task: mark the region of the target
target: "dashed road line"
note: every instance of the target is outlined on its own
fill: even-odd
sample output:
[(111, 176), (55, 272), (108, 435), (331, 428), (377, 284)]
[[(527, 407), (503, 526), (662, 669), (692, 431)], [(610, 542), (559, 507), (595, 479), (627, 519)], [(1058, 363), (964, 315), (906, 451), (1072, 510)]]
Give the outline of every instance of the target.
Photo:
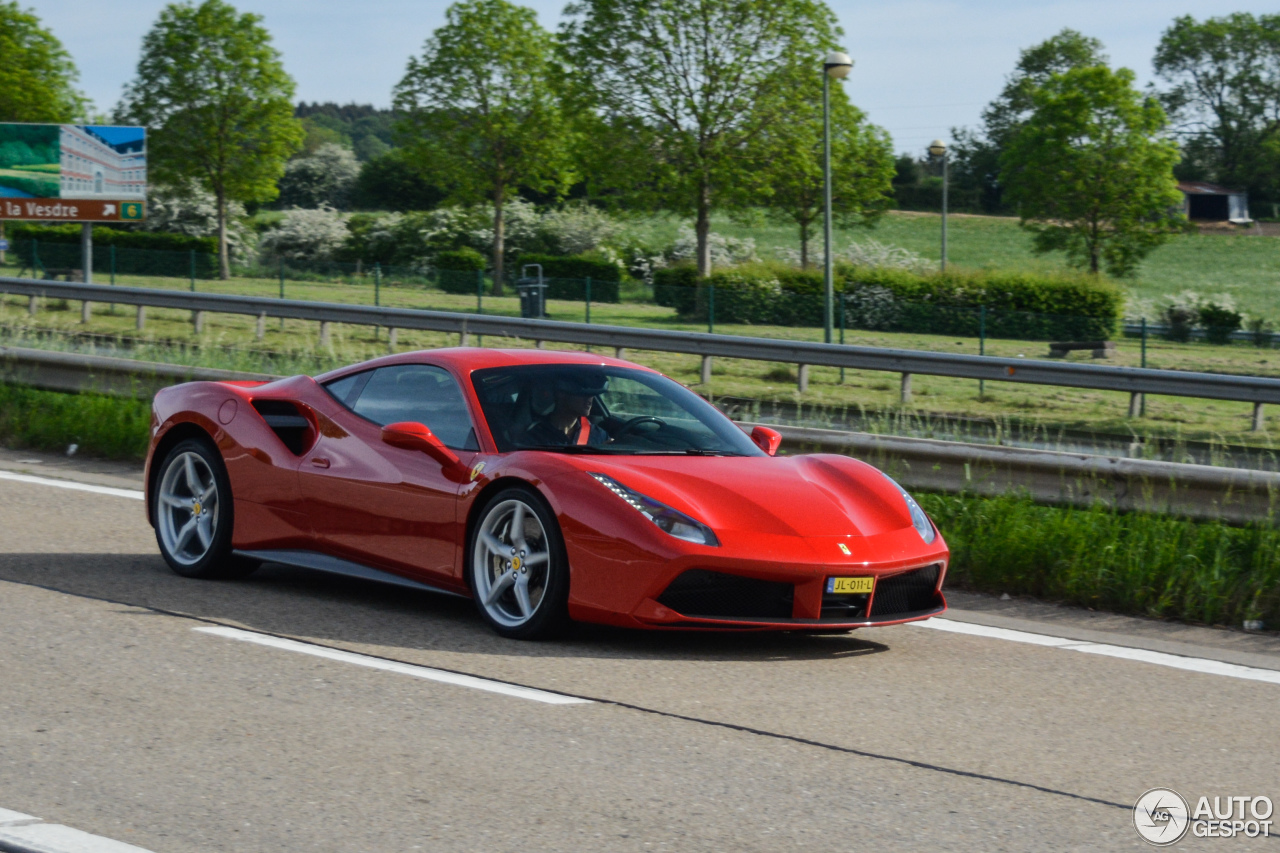
[(144, 500), (144, 491), (123, 489), (83, 483), (67, 480), (60, 480), (15, 473), (7, 471), (0, 471), (0, 480), (6, 480), (25, 483), (113, 496), (139, 500)]
[(210, 626), (193, 628), (198, 632), (314, 656), (370, 668), (399, 673), (442, 683), (555, 705), (592, 704), (591, 700), (485, 678), (396, 661), (235, 628)]
[(938, 618), (933, 618), (913, 624), (918, 627), (1042, 646), (1130, 660), (1194, 672), (1262, 682), (1280, 685), (1280, 671), (1234, 664), (1211, 659), (1183, 656), (1143, 649), (1074, 640), (1066, 638)]
[(18, 812), (0, 808), (0, 850), (4, 853), (150, 853), (143, 848), (62, 825), (46, 823), (40, 818)]

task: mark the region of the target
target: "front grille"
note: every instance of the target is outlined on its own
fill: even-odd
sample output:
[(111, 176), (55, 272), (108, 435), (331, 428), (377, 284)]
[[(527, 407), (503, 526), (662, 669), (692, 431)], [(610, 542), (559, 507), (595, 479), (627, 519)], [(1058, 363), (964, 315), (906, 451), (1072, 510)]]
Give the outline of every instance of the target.
[(825, 620), (844, 621), (860, 621), (866, 618), (868, 600), (870, 596), (866, 594), (849, 595), (843, 594), (824, 593), (821, 608), (821, 618)]
[(941, 565), (930, 566), (881, 579), (877, 583), (872, 604), (871, 619), (881, 619), (933, 609), (935, 602), (935, 594)]
[(789, 619), (792, 614), (794, 588), (792, 584), (760, 580), (706, 570), (695, 569), (684, 572), (671, 583), (657, 600), (665, 606), (683, 615), (722, 618), (774, 618)]

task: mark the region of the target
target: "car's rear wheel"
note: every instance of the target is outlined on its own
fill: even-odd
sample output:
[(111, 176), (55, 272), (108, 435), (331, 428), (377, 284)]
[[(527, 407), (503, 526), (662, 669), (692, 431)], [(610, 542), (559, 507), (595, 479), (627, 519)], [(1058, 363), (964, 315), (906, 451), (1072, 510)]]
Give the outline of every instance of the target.
[(471, 587), (481, 614), (493, 629), (502, 636), (518, 639), (543, 639), (557, 634), (568, 624), (567, 605), (569, 586), (568, 562), (559, 526), (545, 502), (531, 489), (516, 487), (497, 492), (485, 505), (472, 532), (469, 565)]
[(257, 568), (258, 562), (234, 556), (231, 548), (233, 521), (229, 478), (217, 449), (207, 440), (187, 439), (174, 446), (161, 463), (151, 495), (151, 511), (161, 555), (175, 572), (185, 577), (202, 578), (228, 578), (245, 576)]

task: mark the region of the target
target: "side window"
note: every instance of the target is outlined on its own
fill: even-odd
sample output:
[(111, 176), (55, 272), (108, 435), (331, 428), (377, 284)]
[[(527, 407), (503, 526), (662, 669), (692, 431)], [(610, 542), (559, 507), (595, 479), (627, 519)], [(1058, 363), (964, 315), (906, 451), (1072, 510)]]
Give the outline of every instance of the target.
[(448, 446), (455, 449), (476, 450), (478, 445), (463, 396), (457, 384), (447, 371), (430, 365), (409, 364), (380, 368), (374, 371), (355, 401), (348, 404), (359, 415), (379, 425), (407, 421), (424, 423)]
[(324, 388), (339, 402), (350, 408), (359, 394), (365, 383), (369, 381), (371, 374), (369, 370), (341, 378), (324, 384)]

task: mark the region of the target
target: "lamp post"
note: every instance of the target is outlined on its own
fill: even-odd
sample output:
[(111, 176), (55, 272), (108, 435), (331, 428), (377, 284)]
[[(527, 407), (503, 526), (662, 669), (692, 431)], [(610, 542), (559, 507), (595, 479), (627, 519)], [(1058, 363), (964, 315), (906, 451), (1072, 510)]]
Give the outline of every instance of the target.
[(948, 191), (948, 152), (945, 144), (941, 139), (936, 139), (927, 147), (930, 155), (941, 160), (942, 164), (942, 203), (941, 226), (941, 271), (945, 272), (947, 263), (947, 213)]
[(824, 184), (824, 342), (832, 343), (834, 305), (832, 231), (831, 131), (830, 126), (830, 81), (843, 79), (851, 72), (853, 62), (847, 54), (840, 52), (829, 52), (824, 63), (823, 92), (823, 162)]

